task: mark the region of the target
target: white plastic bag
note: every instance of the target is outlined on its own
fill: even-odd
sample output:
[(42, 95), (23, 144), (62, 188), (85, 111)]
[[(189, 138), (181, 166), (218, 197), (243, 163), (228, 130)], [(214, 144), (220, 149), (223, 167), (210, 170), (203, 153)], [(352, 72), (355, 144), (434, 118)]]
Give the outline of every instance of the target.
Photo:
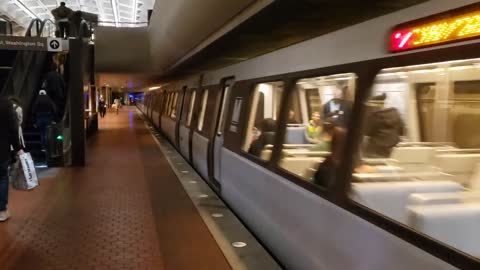
[(30, 153), (25, 153), (19, 156), (19, 161), (13, 164), (11, 170), (10, 169), (11, 175), (12, 185), (15, 189), (24, 190), (30, 190), (38, 186), (38, 180), (34, 165), (34, 163)]

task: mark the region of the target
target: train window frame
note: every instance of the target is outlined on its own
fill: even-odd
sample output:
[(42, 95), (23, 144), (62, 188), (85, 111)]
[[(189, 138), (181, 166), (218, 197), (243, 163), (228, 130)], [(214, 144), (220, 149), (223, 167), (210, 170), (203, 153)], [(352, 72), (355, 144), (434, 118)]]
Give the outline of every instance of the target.
[(186, 126), (189, 127), (191, 126), (193, 112), (194, 110), (196, 99), (197, 90), (192, 90), (190, 95), (190, 99), (188, 107), (187, 115), (186, 120)]
[[(285, 104), (286, 108), (281, 108), (282, 115), (280, 117), (284, 120), (277, 128), (277, 132), (282, 135), (278, 139), (279, 145), (274, 146), (277, 155), (281, 155), (274, 161), (274, 168), (275, 172), (284, 177), (314, 193), (326, 199), (330, 199), (329, 195), (334, 187), (327, 188), (321, 185), (316, 184), (297, 174), (281, 166), (281, 162), (283, 158), (281, 153), (283, 152), (286, 137), (286, 133), (288, 126), (288, 116), (290, 108), (290, 101), (296, 101), (291, 97), (294, 95), (299, 95), (299, 99), (300, 107), (301, 115), (302, 120), (301, 125), (306, 125), (309, 123), (311, 107), (309, 103), (309, 97), (306, 93), (314, 89), (304, 89), (303, 101), (298, 85), (303, 80), (311, 80), (319, 78), (325, 78), (334, 77), (330, 80), (339, 80), (335, 77), (343, 77), (352, 76), (345, 80), (348, 83), (344, 86), (351, 88), (348, 93), (352, 94), (350, 102), (351, 100), (352, 110), (356, 102), (355, 97), (358, 90), (357, 83), (360, 74), (354, 69), (350, 69), (348, 70), (337, 70), (334, 72), (319, 72), (307, 73), (301, 76), (296, 76), (291, 79), (289, 88), (285, 90), (285, 97), (287, 100)], [(323, 116), (323, 106), (331, 100), (328, 100), (324, 102), (320, 102), (321, 113)], [(340, 168), (345, 164), (345, 155), (342, 153), (342, 159), (340, 163)], [(351, 124), (346, 124), (346, 134), (348, 134), (350, 129)], [(341, 176), (336, 176), (335, 181), (342, 181)], [(348, 120), (351, 121), (353, 117), (352, 114)], [(346, 141), (343, 147), (346, 147), (347, 143)]]
[(165, 92), (166, 99), (165, 101), (165, 105), (163, 113), (164, 116), (167, 116), (168, 115), (171, 99), (171, 93), (169, 92)]
[[(406, 91), (415, 97), (415, 103), (418, 103), (418, 90), (415, 86), (418, 84), (415, 80), (421, 80), (419, 76), (412, 75), (412, 73), (421, 73), (431, 67), (435, 67), (431, 72), (436, 81), (437, 85), (444, 86), (435, 91), (443, 91), (446, 96), (438, 95), (433, 95), (434, 103), (446, 98), (449, 105), (452, 100), (454, 105), (459, 99), (455, 96), (457, 89), (456, 83), (464, 80), (456, 78), (460, 75), (451, 75), (459, 70), (467, 69), (462, 64), (470, 65), (476, 68), (480, 62), (480, 57), (478, 56), (456, 60), (425, 61), (421, 63), (396, 65), (392, 67), (384, 67), (379, 69), (371, 86), (368, 90), (368, 97), (371, 97), (378, 93), (374, 91), (375, 85), (378, 76), (390, 72), (401, 72), (408, 84)], [(361, 217), (367, 216), (371, 219), (380, 219), (388, 220), (391, 226), (398, 226), (404, 228), (411, 234), (422, 235), (429, 238), (436, 246), (441, 246), (442, 250), (446, 250), (454, 255), (458, 259), (458, 254), (462, 254), (466, 260), (459, 260), (463, 263), (475, 263), (480, 266), (480, 256), (468, 252), (462, 248), (456, 247), (447, 241), (453, 241), (451, 238), (440, 240), (442, 236), (438, 231), (435, 236), (423, 231), (421, 227), (417, 228), (407, 220), (400, 219), (388, 213), (382, 213), (383, 210), (377, 210), (364, 202), (360, 202), (353, 198), (353, 194), (347, 194), (348, 203), (354, 206), (355, 211), (361, 212)], [(409, 125), (415, 125), (420, 126), (411, 128), (419, 132), (419, 136), (413, 142), (422, 145), (428, 144), (422, 133), (423, 125), (422, 121), (411, 121), (410, 119), (403, 119), (407, 130), (410, 129)], [(420, 204), (407, 206), (415, 212), (417, 208), (422, 209), (425, 205)], [(420, 110), (415, 106), (416, 111), (414, 112), (418, 120), (422, 118)], [(436, 72), (440, 72), (443, 77), (437, 78), (434, 73), (434, 69), (442, 69)], [(445, 180), (454, 183), (459, 183), (455, 180), (446, 178)], [(460, 207), (468, 202), (460, 202), (455, 204)], [(430, 205), (436, 207), (442, 207), (444, 203)], [(478, 79), (464, 81), (480, 83)], [(352, 180), (349, 184), (349, 190), (353, 190)], [(463, 188), (468, 189), (461, 192), (467, 192), (470, 190), (460, 182)], [(450, 116), (446, 116), (443, 123), (447, 123)], [(461, 150), (470, 148), (467, 146), (457, 148)], [(363, 131), (366, 125), (360, 125), (359, 128)], [(366, 107), (367, 99), (360, 106)], [(420, 248), (425, 250), (424, 246), (415, 245)], [(356, 181), (357, 184), (365, 183), (361, 181)], [(358, 149), (363, 145), (360, 143), (357, 147)], [(425, 251), (432, 253), (430, 249)], [(444, 258), (440, 259), (450, 262)], [(353, 171), (352, 173), (352, 179), (354, 178)], [(362, 131), (360, 136), (364, 136)], [(461, 77), (466, 76), (462, 73)], [(445, 128), (448, 129), (448, 123)], [(394, 174), (390, 176), (396, 177)], [(433, 84), (429, 81), (428, 84)], [(458, 242), (454, 244), (457, 246)]]
[(208, 101), (209, 91), (208, 89), (203, 89), (201, 98), (200, 103), (200, 108), (197, 126), (197, 130), (202, 132), (204, 125), (206, 109)]
[(179, 92), (177, 91), (175, 91), (173, 95), (173, 99), (171, 107), (171, 111), (170, 112), (169, 117), (174, 120), (177, 118), (178, 112), (177, 107), (178, 109), (179, 97)]
[(233, 77), (229, 77), (231, 78), (226, 78), (222, 80), (221, 85), (222, 89), (221, 90), (222, 92), (221, 97), (219, 114), (218, 119), (217, 128), (215, 136), (222, 136), (223, 133), (225, 128), (227, 115), (227, 105), (229, 105), (230, 101), (230, 95), (232, 91), (233, 86), (235, 82)]
[[(243, 139), (241, 142), (240, 150), (243, 154), (249, 158), (257, 161), (262, 164), (266, 164), (273, 160), (272, 155), (275, 149), (275, 142), (272, 146), (272, 154), (266, 159), (262, 159), (261, 156), (256, 156), (250, 153), (249, 152), (251, 146), (254, 141), (253, 138), (253, 133), (252, 131), (256, 120), (259, 100), (261, 91), (257, 89), (260, 85), (265, 84), (281, 84), (280, 94), (280, 98), (278, 101), (276, 91), (273, 91), (272, 100), (278, 102), (278, 106), (272, 105), (272, 115), (276, 117), (274, 119), (277, 123), (275, 130), (275, 141), (278, 136), (278, 125), (281, 115), (281, 106), (283, 102), (285, 92), (285, 88), (287, 85), (283, 78), (274, 78), (267, 80), (255, 81), (252, 85), (250, 89), (248, 107), (249, 112), (247, 116), (247, 123), (244, 128), (243, 135)], [(251, 109), (255, 106), (255, 110)]]

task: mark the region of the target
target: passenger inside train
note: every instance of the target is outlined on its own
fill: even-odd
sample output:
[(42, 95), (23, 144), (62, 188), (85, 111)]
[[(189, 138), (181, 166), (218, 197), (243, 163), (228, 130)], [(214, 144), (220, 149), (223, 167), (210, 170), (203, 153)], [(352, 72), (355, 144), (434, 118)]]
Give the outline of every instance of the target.
[(323, 105), (323, 114), (324, 118), (331, 117), (335, 122), (338, 126), (346, 127), (350, 118), (353, 103), (349, 100), (345, 99), (345, 94), (347, 90), (347, 86), (338, 86), (333, 92), (335, 96), (329, 101)]
[(398, 111), (395, 107), (385, 107), (385, 100), (388, 96), (384, 93), (373, 97), (369, 101), (368, 107), (370, 108), (366, 118), (368, 120), (365, 125), (365, 134), (366, 138), (365, 147), (363, 153), (365, 157), (376, 158), (374, 157), (387, 158), (390, 156), (393, 149), (400, 141), (400, 137), (404, 134), (404, 124)]
[(276, 128), (276, 121), (271, 118), (265, 118), (267, 119), (263, 119), (261, 125), (260, 134), (256, 137), (252, 143), (248, 152), (253, 155), (261, 158), (261, 154), (265, 147), (268, 145), (272, 146), (274, 143)]

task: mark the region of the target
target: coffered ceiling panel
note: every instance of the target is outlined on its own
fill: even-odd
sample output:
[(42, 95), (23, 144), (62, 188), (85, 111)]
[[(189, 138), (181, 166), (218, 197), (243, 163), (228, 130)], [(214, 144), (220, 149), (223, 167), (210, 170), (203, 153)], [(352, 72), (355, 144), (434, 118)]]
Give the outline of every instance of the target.
[[(147, 21), (148, 9), (153, 9), (155, 0), (63, 0), (69, 8), (73, 10), (80, 10), (98, 15), (100, 25), (109, 26), (124, 27), (145, 26)], [(33, 18), (47, 19), (52, 19), (51, 10), (57, 7), (62, 0), (0, 0), (0, 15), (12, 21), (21, 28), (26, 28)]]

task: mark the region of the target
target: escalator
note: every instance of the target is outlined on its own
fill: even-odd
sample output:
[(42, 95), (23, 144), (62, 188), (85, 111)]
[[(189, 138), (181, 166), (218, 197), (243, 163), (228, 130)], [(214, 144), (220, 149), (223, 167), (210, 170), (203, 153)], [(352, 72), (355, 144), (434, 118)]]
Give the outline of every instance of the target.
[[(47, 73), (52, 63), (52, 54), (45, 51), (24, 51), (0, 50), (0, 96), (15, 96), (21, 100), (23, 112), (23, 125), (24, 137), (27, 151), (31, 153), (34, 160), (37, 165), (47, 165), (46, 153), (42, 149), (39, 130), (34, 127), (34, 121), (31, 109), (40, 89), (46, 73)], [(39, 27), (37, 22), (37, 33), (41, 33), (47, 21), (42, 21)], [(28, 28), (26, 36), (31, 35), (31, 27)], [(34, 20), (30, 26), (34, 25)]]

